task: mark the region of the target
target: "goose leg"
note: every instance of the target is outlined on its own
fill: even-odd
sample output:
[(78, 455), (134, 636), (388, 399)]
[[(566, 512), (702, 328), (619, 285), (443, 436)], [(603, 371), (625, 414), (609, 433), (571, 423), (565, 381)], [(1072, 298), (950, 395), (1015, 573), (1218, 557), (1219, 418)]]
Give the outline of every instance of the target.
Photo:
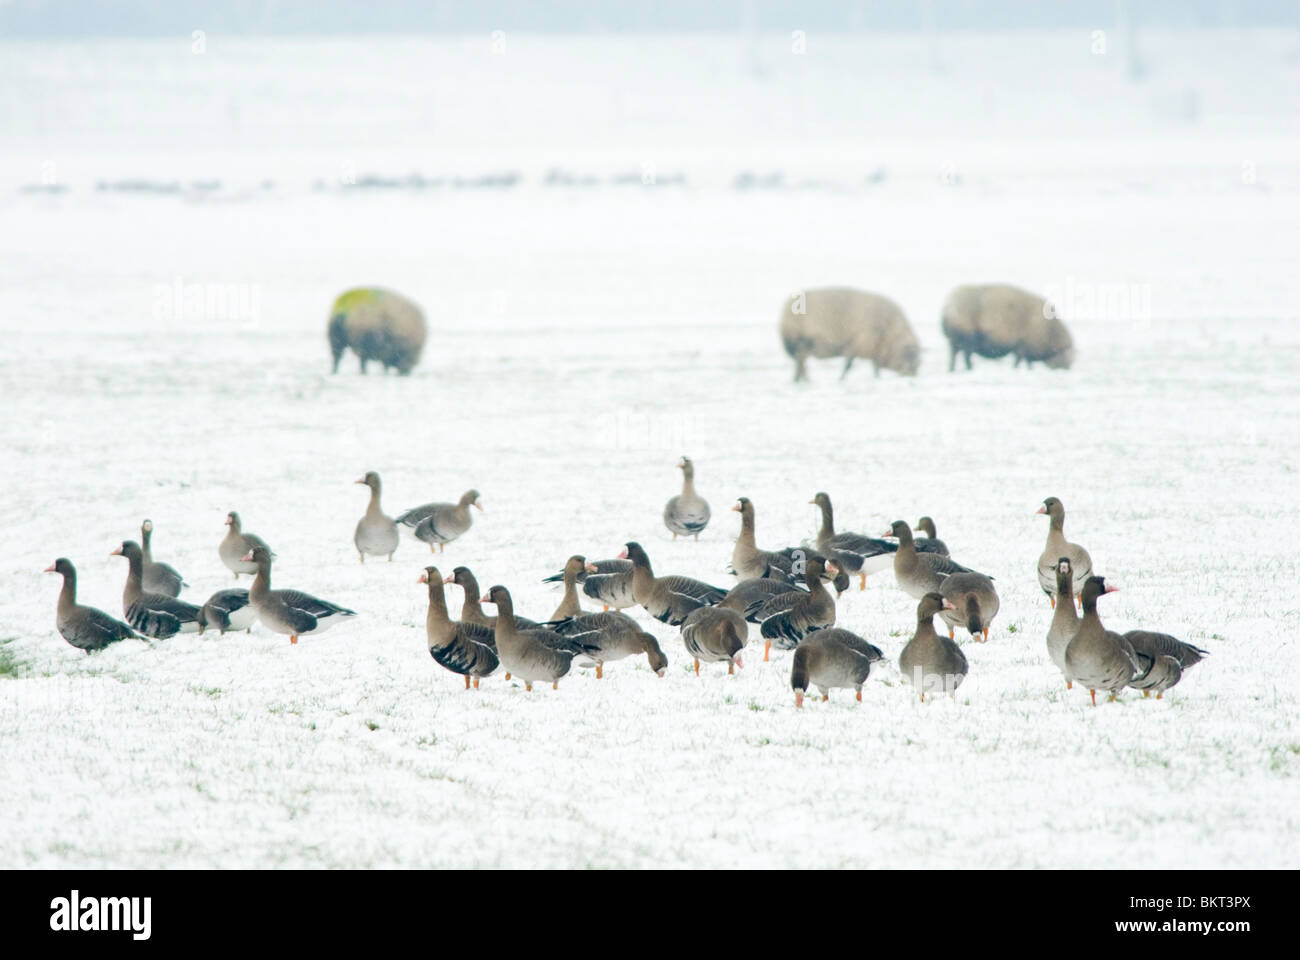
[(360, 564), (364, 564), (365, 561), (364, 554), (365, 553), (359, 553)]
[(729, 661), (728, 668), (728, 675), (734, 675), (734, 663)]
[(1117, 699), (1117, 695), (1115, 691), (1111, 691), (1108, 702), (1115, 702)]
[(954, 628), (950, 625), (948, 635), (950, 640), (954, 639)]
[(476, 691), (479, 689), (479, 684), (480, 678), (476, 676), (473, 680), (473, 687)]
[(507, 681), (511, 680), (511, 674), (508, 670), (505, 674), (504, 679)]
[(796, 693), (796, 708), (802, 708), (803, 698), (803, 694), (799, 693)]
[(1051, 604), (1052, 609), (1055, 609), (1056, 601), (1055, 596), (1049, 594), (1049, 600)]
[(1143, 693), (1143, 697), (1144, 699), (1149, 697), (1149, 690), (1144, 688)]
[(672, 539), (675, 541), (676, 540), (678, 535), (674, 532), (672, 535)]
[(467, 673), (464, 678), (465, 680), (465, 689), (468, 691), (471, 687), (471, 678)]
[(295, 634), (291, 636), (291, 645), (296, 645), (298, 641), (298, 636)]
[(771, 642), (770, 640), (765, 642), (764, 662), (769, 662), (769, 658)]
[(1095, 690), (1090, 689), (1090, 693), (1092, 704), (1095, 708), (1096, 705), (1095, 696)]
[(823, 694), (822, 701), (825, 702), (829, 701), (829, 694), (827, 693)]
[(695, 673), (698, 678), (699, 675), (699, 668), (700, 664), (698, 659), (694, 659), (694, 665)]
[(393, 553), (388, 554), (388, 562), (392, 562), (393, 558)]
[(1159, 699), (1163, 699), (1163, 691), (1161, 691), (1157, 693), (1156, 699), (1161, 700)]
[(856, 698), (857, 702), (862, 702), (862, 692), (861, 687), (857, 687)]
[(983, 642), (987, 643), (988, 641), (989, 629), (986, 627), (983, 631)]
[(558, 690), (558, 681), (553, 681), (553, 690)]
[(868, 575), (864, 572), (860, 572), (860, 591), (865, 591), (866, 581), (866, 577)]
[(525, 685), (527, 693), (532, 691), (531, 681), (526, 681)]
[(1067, 690), (1072, 690), (1072, 682), (1071, 680), (1067, 680)]
[(920, 702), (924, 703), (925, 699), (925, 695), (923, 691), (920, 695)]
[(600, 661), (596, 665), (596, 679), (603, 679), (603, 665)]
[(608, 612), (609, 608), (610, 609), (608, 604), (602, 604), (603, 613), (604, 612)]

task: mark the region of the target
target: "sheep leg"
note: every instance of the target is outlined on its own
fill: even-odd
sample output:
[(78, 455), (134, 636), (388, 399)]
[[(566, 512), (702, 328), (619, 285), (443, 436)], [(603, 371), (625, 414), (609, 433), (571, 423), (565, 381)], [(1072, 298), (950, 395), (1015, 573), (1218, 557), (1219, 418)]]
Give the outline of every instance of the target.
[(955, 371), (955, 367), (958, 351), (957, 346), (955, 341), (950, 341), (950, 359), (949, 372), (951, 373)]
[(806, 355), (800, 351), (795, 358), (795, 371), (794, 380), (796, 383), (807, 379), (806, 362)]
[(879, 378), (880, 374), (880, 367), (877, 361), (873, 359), (872, 363), (873, 367), (873, 373), (874, 377)]
[(970, 350), (964, 351), (964, 356), (965, 366), (968, 371), (972, 369), (971, 357), (972, 355)]
[(1018, 352), (1015, 356), (1015, 360), (1013, 366), (1013, 368), (1019, 367), (1022, 361), (1022, 357)]
[(368, 361), (366, 355), (361, 355), (360, 360), (360, 371), (364, 376), (367, 372), (367, 363)]

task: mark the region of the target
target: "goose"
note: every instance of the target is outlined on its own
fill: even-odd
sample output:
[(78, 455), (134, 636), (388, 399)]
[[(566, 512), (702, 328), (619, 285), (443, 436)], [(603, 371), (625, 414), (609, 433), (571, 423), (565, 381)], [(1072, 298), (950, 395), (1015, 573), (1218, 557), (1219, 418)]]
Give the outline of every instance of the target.
[(289, 635), (291, 644), (297, 644), (299, 637), (321, 633), (338, 623), (357, 616), (356, 612), (297, 590), (270, 590), (272, 557), (268, 549), (258, 546), (248, 552), (242, 560), (256, 564), (257, 572), (250, 590), (250, 602), (259, 619), (273, 632)]
[(142, 573), (142, 587), (147, 592), (176, 598), (184, 587), (189, 585), (183, 581), (183, 576), (167, 563), (156, 562), (152, 559), (151, 540), (153, 525), (151, 520), (145, 518), (141, 527), (141, 543), (143, 560)]
[(655, 577), (647, 554), (638, 542), (628, 542), (619, 559), (630, 559), (634, 565), (632, 580), (634, 598), (656, 619), (674, 626), (680, 625), (692, 611), (699, 607), (717, 603), (725, 596), (726, 591), (694, 579), (682, 576)]
[(371, 492), (366, 512), (357, 524), (354, 534), (354, 542), (362, 564), (367, 554), (374, 556), (387, 556), (390, 563), (399, 543), (398, 529), (395, 521), (383, 513), (380, 503), (382, 483), (377, 471), (369, 471), (355, 483), (367, 486)]
[(819, 491), (809, 503), (818, 507), (821, 511), (822, 523), (815, 542), (819, 552), (836, 563), (846, 573), (857, 574), (860, 579), (860, 590), (865, 590), (866, 577), (887, 567), (897, 547), (890, 542), (849, 532), (837, 534), (834, 529), (833, 508), (829, 494)]
[(505, 586), (494, 585), (480, 602), (495, 604), (498, 610), (495, 638), (500, 661), (510, 675), (515, 675), (524, 680), (526, 690), (531, 692), (533, 681), (551, 682), (554, 689), (558, 689), (558, 680), (569, 672), (575, 655), (596, 653), (595, 646), (576, 638), (566, 637), (543, 627), (520, 629), (514, 615), (511, 595)]
[(664, 677), (668, 662), (656, 638), (644, 630), (630, 617), (619, 612), (585, 613), (569, 618), (554, 626), (554, 631), (563, 636), (570, 637), (588, 646), (591, 652), (587, 655), (596, 668), (596, 679), (602, 679), (604, 663), (646, 653), (650, 669), (659, 677)]
[(1091, 576), (1084, 582), (1082, 597), (1083, 615), (1078, 629), (1066, 648), (1065, 657), (1067, 675), (1079, 680), (1082, 685), (1089, 690), (1093, 706), (1096, 706), (1095, 694), (1098, 689), (1109, 691), (1114, 701), (1118, 692), (1140, 673), (1136, 653), (1131, 643), (1118, 633), (1105, 629), (1097, 613), (1097, 600), (1101, 596), (1119, 589), (1107, 584), (1102, 576)]
[(1079, 619), (1075, 609), (1073, 590), (1073, 576), (1072, 565), (1068, 557), (1060, 557), (1057, 564), (1057, 594), (1064, 602), (1056, 603), (1046, 640), (1049, 657), (1061, 673), (1066, 681), (1067, 689), (1072, 689), (1072, 678), (1065, 666), (1065, 650), (1078, 629)]
[(1134, 629), (1122, 635), (1132, 647), (1136, 655), (1139, 672), (1128, 685), (1136, 689), (1141, 689), (1145, 699), (1154, 689), (1157, 699), (1162, 699), (1164, 691), (1179, 683), (1184, 670), (1198, 663), (1208, 652), (1178, 639), (1168, 634)]
[(784, 581), (770, 578), (745, 579), (731, 589), (717, 605), (732, 609), (741, 614), (750, 622), (758, 623), (757, 612), (766, 601), (776, 596), (804, 589), (803, 587), (789, 584)]
[(143, 552), (139, 544), (133, 541), (125, 541), (110, 554), (128, 559), (128, 573), (123, 594), (123, 607), (126, 620), (138, 633), (157, 639), (165, 639), (179, 632), (195, 632), (199, 629), (198, 621), (199, 607), (177, 598), (145, 591), (142, 584)]
[[(633, 563), (624, 559), (610, 559), (587, 563), (585, 570), (578, 572), (575, 582), (583, 585), (583, 593), (594, 600), (601, 602), (604, 609), (623, 609), (637, 605), (632, 592), (632, 577)], [(545, 578), (543, 582), (559, 582), (566, 576), (562, 571)]]
[[(563, 572), (564, 590), (562, 601), (551, 616), (550, 621), (558, 621), (582, 615), (582, 611), (576, 588), (577, 578), (580, 574), (587, 572), (588, 565), (584, 557), (580, 555), (573, 555), (566, 562)], [(595, 566), (591, 564), (593, 572)]]
[(480, 624), (450, 621), (444, 591), (444, 579), (436, 567), (428, 566), (416, 582), (428, 585), (428, 610), (426, 618), (426, 629), (429, 653), (440, 666), (464, 677), (466, 690), (479, 687), (480, 678), (489, 676), (499, 668), (500, 663), (493, 630)]
[(245, 556), (256, 547), (264, 547), (274, 560), (276, 555), (262, 538), (254, 534), (242, 532), (242, 524), (239, 513), (231, 510), (227, 516), (225, 523), (228, 528), (227, 534), (219, 545), (219, 555), (224, 565), (233, 572), (237, 582), (239, 574), (255, 575), (257, 571), (256, 564), (244, 561)]
[(767, 578), (779, 579), (792, 583), (797, 582), (798, 576), (792, 572), (796, 561), (793, 547), (781, 552), (761, 550), (757, 546), (755, 536), (755, 512), (753, 503), (747, 497), (741, 497), (731, 509), (741, 514), (741, 528), (732, 554), (732, 569), (736, 576), (742, 579)]
[(903, 681), (912, 684), (923, 703), (927, 692), (947, 692), (953, 695), (968, 673), (968, 661), (958, 646), (952, 639), (940, 635), (934, 630), (933, 617), (952, 605), (938, 593), (932, 591), (923, 595), (918, 602), (916, 631), (900, 654), (899, 666)]
[(693, 536), (698, 542), (699, 535), (706, 527), (710, 519), (710, 509), (708, 503), (696, 493), (694, 486), (694, 469), (692, 461), (684, 455), (676, 466), (683, 471), (683, 483), (682, 492), (667, 501), (663, 515), (665, 525), (673, 535), (674, 540), (679, 536)]
[[(482, 609), (478, 582), (470, 569), (464, 566), (457, 566), (449, 576), (444, 579), (444, 583), (453, 583), (463, 590), (463, 599), (461, 613), (461, 621), (480, 625), (495, 630), (498, 617), (487, 615)], [(541, 625), (536, 621), (515, 615), (516, 625), (521, 628), (533, 628)]]
[(1083, 584), (1092, 574), (1092, 562), (1088, 553), (1083, 547), (1066, 540), (1063, 531), (1065, 512), (1062, 502), (1053, 496), (1045, 499), (1037, 514), (1050, 516), (1050, 523), (1045, 547), (1038, 560), (1037, 570), (1039, 583), (1055, 608), (1056, 602), (1056, 565), (1061, 557), (1069, 558), (1073, 571), (1073, 585), (1075, 594), (1081, 596)]
[(443, 502), (429, 503), (411, 509), (396, 518), (396, 522), (406, 528), (416, 539), (429, 544), (432, 553), (445, 548), (445, 544), (453, 541), (468, 531), (472, 523), (469, 507), (483, 511), (478, 490), (471, 489), (465, 492), (456, 504)]
[(248, 590), (241, 588), (231, 588), (217, 591), (200, 607), (198, 632), (201, 636), (208, 627), (216, 629), (221, 636), (228, 631), (244, 630), (251, 633), (251, 625), (256, 619), (256, 613), (251, 604)]
[(121, 640), (140, 637), (130, 626), (95, 608), (76, 603), (76, 569), (68, 558), (59, 558), (43, 572), (61, 574), (63, 581), (56, 608), (56, 627), (63, 639), (72, 646), (89, 654)]
[(870, 674), (873, 664), (885, 660), (881, 650), (850, 631), (840, 628), (821, 629), (801, 641), (796, 648), (792, 659), (791, 686), (795, 694), (796, 707), (801, 708), (809, 686), (815, 686), (822, 695), (823, 701), (828, 701), (830, 688), (855, 688), (857, 702), (862, 701), (862, 686)]
[(724, 661), (728, 662), (728, 675), (733, 674), (736, 667), (743, 667), (741, 652), (746, 643), (748, 627), (743, 617), (732, 609), (716, 606), (704, 606), (693, 609), (681, 624), (681, 633), (684, 645), (694, 661), (694, 667), (697, 678), (701, 661), (711, 662)]
[(943, 580), (953, 574), (975, 572), (938, 553), (918, 553), (909, 525), (901, 520), (896, 520), (886, 535), (897, 537), (900, 542), (892, 558), (897, 585), (918, 601), (930, 592), (940, 592)]
[(992, 579), (979, 572), (959, 572), (944, 578), (938, 592), (952, 604), (953, 609), (944, 609), (940, 615), (949, 628), (949, 637), (952, 638), (956, 627), (965, 626), (971, 636), (978, 639), (982, 636), (981, 642), (987, 642), (990, 625), (1001, 604)]
[(771, 646), (775, 642), (780, 649), (793, 649), (803, 638), (814, 631), (833, 626), (836, 619), (835, 602), (823, 584), (823, 577), (828, 573), (833, 575), (838, 572), (836, 566), (815, 553), (807, 562), (804, 577), (807, 590), (790, 591), (770, 597), (755, 609), (747, 611), (761, 626), (761, 634), (764, 638), (764, 663), (769, 660)]
[[(949, 551), (945, 543), (937, 538), (935, 522), (928, 516), (921, 516), (914, 528), (914, 532), (924, 532), (926, 536), (925, 541), (917, 540), (918, 548), (948, 556)], [(919, 547), (923, 543), (925, 544), (924, 548)]]

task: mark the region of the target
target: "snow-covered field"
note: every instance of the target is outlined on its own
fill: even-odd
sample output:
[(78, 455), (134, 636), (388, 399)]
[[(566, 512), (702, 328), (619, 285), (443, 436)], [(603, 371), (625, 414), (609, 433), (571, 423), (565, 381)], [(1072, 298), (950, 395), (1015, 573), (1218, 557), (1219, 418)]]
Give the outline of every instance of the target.
[[(0, 504), (0, 866), (1295, 866), (1300, 862), (1298, 560), (1300, 134), (1294, 34), (1147, 37), (1142, 83), (1089, 55), (1087, 36), (950, 37), (933, 68), (923, 40), (830, 38), (790, 65), (787, 38), (517, 39), (495, 59), (484, 41), (210, 41), (202, 58), (158, 41), (49, 48), (7, 44), (0, 59), (0, 386), (6, 493)], [(919, 705), (893, 673), (795, 711), (786, 653), (694, 675), (676, 632), (637, 612), (670, 657), (665, 679), (628, 660), (532, 692), (495, 677), (471, 694), (425, 652), (423, 565), (470, 565), (483, 585), (508, 584), (521, 614), (548, 616), (560, 593), (539, 581), (575, 552), (600, 559), (639, 539), (657, 568), (725, 584), (741, 494), (755, 501), (760, 546), (783, 547), (815, 534), (814, 492), (833, 495), (839, 528), (873, 534), (928, 512), (957, 559), (996, 576), (1003, 604), (988, 644), (966, 645), (972, 672), (956, 697)], [(156, 554), (184, 572), (196, 601), (231, 582), (215, 551), (231, 508), (276, 548), (275, 580), (353, 606), (360, 619), (295, 646), (270, 633), (123, 643), (87, 658), (54, 631), (57, 578), (39, 572), (61, 555), (79, 565), (81, 600), (118, 615), (126, 563), (107, 554), (152, 517)], [(1065, 501), (1067, 528), (1122, 591), (1102, 601), (1107, 625), (1163, 629), (1212, 651), (1162, 702), (1133, 694), (1094, 709), (1052, 669), (1043, 644), (1051, 611), (1033, 575), (1047, 523), (1033, 512), (1048, 494)], [(815, 364), (810, 385), (795, 387), (775, 333), (781, 300), (794, 289), (832, 282), (881, 290), (903, 305), (927, 352), (915, 380)], [(937, 312), (951, 285), (987, 279), (1014, 282), (1065, 299), (1080, 358), (1068, 374), (987, 362), (949, 376)], [(393, 286), (426, 306), (432, 334), (411, 378), (329, 374), (324, 322), (337, 292), (366, 282)], [(367, 468), (382, 473), (387, 512), (479, 488), (485, 508), (469, 534), (436, 558), (408, 540), (391, 563), (358, 564), (351, 544)], [(913, 626), (915, 604), (882, 573), (839, 603), (839, 619), (896, 658)], [(672, 542), (659, 517), (688, 453), (715, 518), (699, 542)], [(411, 175), (445, 181), (422, 189), (355, 188), (338, 179)], [(451, 184), (503, 170), (519, 176), (511, 188)], [(1012, 65), (1053, 67), (1050, 80), (1028, 84)], [(601, 184), (555, 186), (552, 169)]]

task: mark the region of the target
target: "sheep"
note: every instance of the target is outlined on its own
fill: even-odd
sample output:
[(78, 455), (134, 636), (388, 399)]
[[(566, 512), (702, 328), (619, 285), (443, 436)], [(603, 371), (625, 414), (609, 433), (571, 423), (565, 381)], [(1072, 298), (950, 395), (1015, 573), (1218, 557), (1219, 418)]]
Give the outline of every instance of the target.
[(334, 301), (327, 332), (333, 358), (333, 372), (337, 374), (342, 353), (350, 346), (360, 357), (361, 373), (365, 373), (368, 360), (377, 360), (383, 364), (385, 374), (392, 366), (401, 375), (407, 375), (418, 361), (426, 338), (426, 325), (423, 313), (415, 303), (395, 292), (377, 287), (348, 289)]
[(877, 377), (882, 367), (906, 376), (914, 376), (919, 366), (920, 354), (919, 343), (901, 308), (885, 296), (849, 288), (834, 287), (800, 291), (786, 300), (780, 320), (780, 335), (786, 351), (795, 361), (795, 382), (807, 379), (806, 358), (847, 357), (840, 379), (848, 373), (856, 358), (870, 359)]
[(1006, 285), (967, 285), (955, 288), (945, 302), (942, 312), (942, 329), (950, 344), (950, 372), (954, 371), (958, 353), (963, 353), (966, 367), (971, 369), (971, 354), (997, 359), (1009, 353), (1015, 354), (1015, 367), (1023, 361), (1030, 367), (1034, 361), (1041, 361), (1050, 368), (1069, 369), (1075, 356), (1070, 333), (1058, 317), (1055, 308), (1043, 298), (1018, 288)]

